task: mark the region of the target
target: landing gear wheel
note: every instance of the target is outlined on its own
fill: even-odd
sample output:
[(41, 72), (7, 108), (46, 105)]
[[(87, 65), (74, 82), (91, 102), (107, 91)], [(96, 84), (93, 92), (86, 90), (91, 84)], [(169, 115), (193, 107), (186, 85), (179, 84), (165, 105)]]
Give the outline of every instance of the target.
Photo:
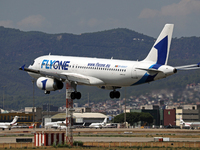
[(120, 96), (120, 92), (118, 91), (111, 91), (110, 93), (110, 97), (111, 99), (115, 98), (119, 98)]
[(81, 97), (81, 93), (79, 92), (72, 92), (71, 95), (71, 99), (80, 99)]
[(117, 91), (115, 93), (115, 98), (119, 99), (118, 98), (120, 97), (120, 93), (121, 92)]
[(82, 93), (78, 92), (76, 94), (76, 99), (80, 99), (81, 98), (81, 94)]
[(76, 97), (76, 96), (75, 92), (72, 92), (71, 95), (71, 99), (75, 99)]
[(115, 96), (114, 91), (111, 91), (110, 94), (110, 98), (113, 99), (114, 99)]

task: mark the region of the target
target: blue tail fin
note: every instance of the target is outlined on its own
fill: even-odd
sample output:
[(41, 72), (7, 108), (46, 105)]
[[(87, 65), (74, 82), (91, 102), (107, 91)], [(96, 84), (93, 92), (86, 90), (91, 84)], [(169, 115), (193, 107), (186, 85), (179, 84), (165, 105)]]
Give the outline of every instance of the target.
[(151, 50), (148, 55), (143, 61), (145, 61), (161, 65), (166, 65), (168, 60), (168, 58), (171, 42), (173, 29), (174, 25), (172, 24), (166, 24), (163, 29), (159, 36), (158, 37), (156, 41), (151, 49)]

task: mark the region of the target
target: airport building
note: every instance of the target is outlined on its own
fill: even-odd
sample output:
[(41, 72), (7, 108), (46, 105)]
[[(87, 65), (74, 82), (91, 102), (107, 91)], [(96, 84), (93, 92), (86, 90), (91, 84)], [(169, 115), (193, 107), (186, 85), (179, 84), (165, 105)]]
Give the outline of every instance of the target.
[[(144, 112), (149, 113), (153, 116), (154, 120), (152, 124), (152, 125), (159, 126), (169, 126), (169, 125), (174, 127), (176, 126), (180, 126), (180, 118), (181, 118), (186, 122), (200, 122), (200, 105), (188, 105), (178, 106), (162, 107), (162, 108), (157, 105), (143, 105), (139, 108), (141, 109), (131, 109), (130, 112)], [(166, 109), (163, 109), (164, 108)]]
[[(21, 125), (31, 125), (33, 122), (37, 124), (37, 126), (41, 126), (40, 125), (42, 121), (42, 109), (38, 107), (36, 108), (37, 107), (32, 108), (34, 107), (25, 107), (25, 111), (23, 112), (14, 112), (4, 113), (0, 113), (0, 122), (11, 122), (15, 116), (19, 116), (19, 117), (17, 121), (18, 124)], [(34, 114), (33, 112), (34, 110)]]
[[(101, 113), (93, 113), (89, 112), (91, 113), (73, 113), (73, 124), (76, 125), (83, 125), (81, 124), (85, 123), (85, 126), (89, 126), (92, 123), (98, 123), (103, 122), (103, 121), (107, 116), (105, 114)], [(53, 122), (58, 121), (64, 121), (66, 118), (66, 113), (59, 113), (51, 117), (51, 121)]]
[(178, 107), (176, 110), (176, 125), (179, 126), (180, 126), (180, 118), (181, 118), (186, 122), (200, 122), (200, 105), (185, 105)]
[(171, 125), (172, 126), (176, 126), (176, 109), (164, 109), (163, 112), (163, 118), (164, 116), (163, 121), (164, 119), (163, 125), (166, 126)]

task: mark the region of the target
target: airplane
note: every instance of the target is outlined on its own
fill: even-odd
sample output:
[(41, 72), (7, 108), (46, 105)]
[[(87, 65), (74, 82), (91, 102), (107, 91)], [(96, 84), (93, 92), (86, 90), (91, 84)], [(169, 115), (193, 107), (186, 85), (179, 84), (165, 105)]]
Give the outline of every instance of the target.
[(96, 128), (97, 129), (98, 128), (103, 129), (101, 128), (106, 127), (107, 119), (108, 118), (105, 118), (102, 123), (91, 123), (89, 126), (89, 128)]
[(17, 125), (17, 121), (19, 117), (20, 116), (15, 116), (12, 122), (9, 123), (9, 122), (0, 123), (0, 128), (2, 128), (2, 130), (7, 129), (11, 130), (12, 127)]
[(50, 122), (46, 123), (45, 126), (46, 129), (50, 128), (61, 129), (66, 129), (66, 120), (64, 121)]
[(81, 99), (81, 93), (77, 91), (77, 85), (81, 85), (96, 86), (102, 89), (112, 90), (109, 95), (111, 99), (120, 97), (120, 92), (116, 90), (123, 87), (138, 85), (151, 82), (156, 80), (165, 78), (176, 73), (179, 70), (184, 70), (199, 69), (200, 63), (196, 64), (175, 67), (167, 65), (169, 52), (171, 43), (172, 35), (174, 24), (166, 24), (157, 39), (146, 58), (141, 61), (135, 61), (119, 60), (111, 58), (112, 59), (106, 59), (92, 58), (82, 57), (62, 56), (54, 55), (48, 54), (50, 55), (41, 56), (35, 59), (33, 64), (32, 64), (27, 68), (25, 68), (25, 64), (21, 67), (19, 69), (27, 72), (32, 77), (37, 79), (36, 84), (39, 89), (44, 90), (44, 94), (50, 94), (50, 91), (54, 91), (59, 90), (63, 88), (63, 82), (68, 82), (74, 90), (70, 95), (71, 99)]
[(190, 129), (192, 129), (200, 127), (200, 122), (184, 122), (182, 118), (180, 118), (180, 125), (183, 125), (185, 127), (190, 127)]

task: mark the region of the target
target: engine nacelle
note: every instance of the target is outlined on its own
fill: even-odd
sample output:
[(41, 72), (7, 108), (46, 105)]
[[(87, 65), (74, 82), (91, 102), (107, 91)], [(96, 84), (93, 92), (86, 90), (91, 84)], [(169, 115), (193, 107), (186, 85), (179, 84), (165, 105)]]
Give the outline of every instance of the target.
[(38, 77), (36, 84), (39, 89), (49, 91), (53, 91), (58, 90), (63, 88), (63, 83), (60, 81), (55, 79), (44, 77), (40, 77), (39, 79)]

